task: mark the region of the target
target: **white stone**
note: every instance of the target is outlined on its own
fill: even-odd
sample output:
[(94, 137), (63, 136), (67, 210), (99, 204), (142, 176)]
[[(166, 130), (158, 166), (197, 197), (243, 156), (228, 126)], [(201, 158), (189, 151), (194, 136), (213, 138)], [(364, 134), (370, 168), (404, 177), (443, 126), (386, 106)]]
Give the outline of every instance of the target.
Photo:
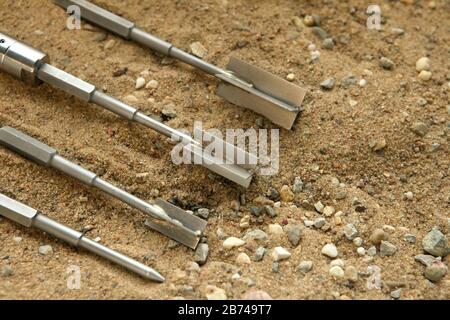
[(425, 81), (426, 81), (430, 80), (432, 76), (432, 72), (424, 70), (422, 70), (419, 74), (419, 76), (418, 76), (420, 80)]
[(430, 62), (429, 58), (425, 57), (421, 57), (421, 58), (417, 60), (416, 65), (416, 70), (419, 72), (425, 70), (425, 71), (429, 71), (430, 69)]
[(338, 256), (338, 252), (336, 246), (333, 244), (326, 244), (323, 248), (321, 252), (323, 254), (331, 258), (335, 258)]
[(106, 43), (104, 47), (104, 48), (108, 50), (112, 48), (115, 44), (115, 40), (112, 39), (107, 42)]
[(338, 266), (342, 268), (346, 265), (345, 264), (343, 260), (341, 259), (335, 259), (331, 261), (330, 266), (331, 267)]
[(282, 247), (275, 247), (272, 252), (272, 257), (275, 262), (283, 260), (290, 258), (291, 255), (292, 254)]
[(14, 236), (13, 241), (18, 244), (19, 243), (23, 240), (22, 237), (17, 237), (19, 236), (15, 237)]
[(223, 243), (223, 247), (226, 249), (231, 249), (237, 247), (243, 246), (246, 242), (244, 240), (234, 237), (228, 237)]
[(49, 245), (44, 245), (39, 247), (39, 253), (43, 255), (51, 255), (53, 254), (53, 250), (51, 246)]
[(363, 256), (364, 256), (366, 252), (365, 248), (361, 247), (358, 247), (357, 250), (358, 255)]
[(343, 278), (345, 274), (343, 269), (339, 266), (332, 266), (329, 271), (330, 275), (334, 277), (335, 278)]
[(128, 95), (123, 98), (126, 103), (131, 103), (129, 104), (137, 103), (138, 101), (138, 99), (133, 95)]
[(295, 74), (291, 73), (287, 75), (286, 78), (288, 81), (292, 82), (295, 78)]
[(278, 224), (270, 224), (269, 227), (269, 231), (268, 229), (269, 234), (276, 235), (282, 235), (284, 232), (282, 226)]
[(309, 52), (310, 51), (315, 51), (316, 49), (316, 45), (312, 43), (310, 44), (309, 44), (307, 48)]
[(145, 82), (146, 82), (144, 78), (140, 77), (136, 79), (136, 84), (135, 88), (138, 89), (140, 89), (144, 87), (145, 86)]
[(155, 89), (157, 88), (159, 84), (158, 81), (154, 80), (151, 80), (147, 83), (146, 88), (149, 89)]
[(190, 45), (191, 52), (196, 56), (202, 58), (206, 55), (208, 51), (207, 50), (200, 42), (195, 42)]
[(359, 82), (359, 86), (361, 87), (365, 87), (366, 83), (367, 83), (365, 79), (361, 79)]
[(236, 261), (236, 263), (240, 265), (249, 265), (251, 264), (251, 260), (249, 256), (245, 253), (241, 253), (237, 256)]

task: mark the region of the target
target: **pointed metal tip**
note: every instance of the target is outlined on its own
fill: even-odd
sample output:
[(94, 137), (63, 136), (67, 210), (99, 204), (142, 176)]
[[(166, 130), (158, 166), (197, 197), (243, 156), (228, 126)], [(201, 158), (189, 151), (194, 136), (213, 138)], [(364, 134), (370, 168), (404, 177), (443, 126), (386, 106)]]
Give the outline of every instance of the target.
[(151, 280), (161, 283), (165, 282), (165, 278), (160, 274), (156, 271), (152, 269), (146, 272), (147, 276), (146, 277)]

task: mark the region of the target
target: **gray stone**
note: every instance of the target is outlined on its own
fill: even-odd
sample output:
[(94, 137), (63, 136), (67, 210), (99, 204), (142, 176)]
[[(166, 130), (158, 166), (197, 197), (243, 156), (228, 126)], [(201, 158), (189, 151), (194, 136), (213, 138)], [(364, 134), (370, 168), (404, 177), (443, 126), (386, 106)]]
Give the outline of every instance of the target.
[(395, 290), (390, 293), (390, 296), (394, 299), (399, 299), (401, 296), (402, 290), (401, 288), (396, 290)]
[(315, 219), (313, 224), (315, 228), (321, 229), (319, 228), (322, 228), (326, 223), (326, 219), (322, 217)]
[(315, 210), (320, 213), (322, 213), (324, 208), (326, 207), (319, 201), (315, 203), (314, 206)]
[(405, 241), (409, 243), (414, 244), (416, 241), (416, 236), (412, 234), (406, 234), (404, 237)]
[(263, 209), (259, 207), (253, 206), (251, 206), (250, 209), (251, 214), (257, 217), (259, 217), (262, 213)]
[(381, 67), (384, 69), (388, 70), (392, 70), (393, 69), (395, 65), (393, 61), (385, 57), (382, 57), (379, 62)]
[(266, 205), (265, 204), (264, 209), (266, 213), (269, 217), (273, 218), (277, 216), (277, 214), (274, 208), (268, 205)]
[(297, 267), (296, 270), (304, 274), (305, 274), (311, 271), (313, 266), (313, 261), (309, 261), (305, 260), (306, 261), (301, 261)]
[(253, 257), (253, 261), (258, 262), (263, 260), (265, 253), (266, 255), (267, 250), (263, 247), (258, 247)]
[(290, 243), (294, 246), (298, 246), (298, 245), (303, 234), (303, 228), (298, 224), (289, 224), (285, 226), (285, 231), (287, 234), (288, 239)]
[(329, 90), (333, 88), (335, 84), (335, 78), (329, 78), (325, 80), (319, 85), (324, 89), (328, 89)]
[(372, 257), (376, 256), (377, 252), (377, 250), (375, 246), (371, 246), (367, 251), (367, 255)]
[(172, 119), (176, 117), (177, 115), (173, 104), (169, 104), (169, 105), (164, 106), (161, 112), (163, 116), (165, 116), (167, 118)]
[(273, 262), (272, 265), (272, 270), (274, 273), (278, 273), (279, 271), (279, 262)]
[(414, 257), (414, 260), (426, 266), (430, 266), (435, 262), (438, 260), (434, 257), (435, 256), (423, 254), (419, 254)]
[(351, 74), (349, 75), (348, 75), (342, 79), (342, 84), (345, 86), (355, 85), (357, 83), (357, 79), (355, 75)]
[(301, 178), (299, 177), (295, 177), (294, 182), (292, 189), (292, 191), (296, 194), (302, 192), (303, 186), (303, 182)]
[(417, 135), (422, 137), (425, 136), (428, 131), (428, 126), (424, 123), (419, 121), (414, 123), (413, 123), (411, 127), (410, 128), (411, 131)]
[(316, 27), (318, 26), (311, 28), (313, 34), (319, 38), (319, 39), (323, 40), (327, 38), (329, 38), (328, 34), (325, 30), (320, 27)]
[(267, 240), (268, 238), (267, 234), (263, 231), (259, 229), (256, 229), (249, 232), (245, 235), (243, 239), (246, 240), (251, 239), (263, 241)]
[(329, 50), (333, 49), (334, 45), (334, 42), (332, 38), (327, 38), (323, 40), (322, 45), (323, 48)]
[(204, 219), (208, 219), (210, 213), (209, 209), (203, 208), (199, 208), (197, 212), (198, 216)]
[(356, 238), (359, 234), (358, 230), (356, 228), (353, 224), (349, 223), (344, 228), (344, 233), (346, 237), (348, 240), (352, 240)]
[(397, 251), (397, 247), (391, 243), (387, 241), (381, 241), (380, 248), (380, 255), (383, 256), (391, 256)]
[(207, 244), (201, 243), (197, 246), (197, 248), (195, 252), (194, 261), (198, 263), (200, 265), (202, 265), (206, 263), (209, 253), (209, 247)]
[(450, 252), (450, 247), (447, 239), (444, 234), (437, 229), (433, 229), (423, 238), (422, 243), (423, 248), (425, 252), (429, 253), (437, 257), (443, 257), (447, 256)]
[(347, 191), (344, 189), (340, 189), (342, 190), (337, 191), (335, 198), (337, 200), (342, 200), (346, 198), (347, 196)]

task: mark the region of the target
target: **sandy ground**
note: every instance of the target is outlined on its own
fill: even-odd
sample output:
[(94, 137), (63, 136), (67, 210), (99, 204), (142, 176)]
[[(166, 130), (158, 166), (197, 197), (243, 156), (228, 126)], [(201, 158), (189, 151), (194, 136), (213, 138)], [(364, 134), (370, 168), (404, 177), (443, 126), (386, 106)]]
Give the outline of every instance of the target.
[[(173, 165), (170, 161), (171, 144), (153, 131), (131, 123), (93, 105), (81, 102), (47, 85), (32, 88), (5, 74), (0, 75), (0, 124), (14, 126), (58, 149), (66, 157), (79, 163), (143, 199), (152, 200), (158, 194), (165, 199), (176, 197), (185, 210), (199, 205), (212, 210), (206, 234), (210, 248), (209, 260), (199, 273), (186, 270), (187, 264), (194, 259), (194, 251), (180, 246), (172, 249), (168, 239), (148, 229), (141, 213), (50, 169), (36, 165), (0, 147), (0, 192), (22, 201), (79, 230), (89, 225), (94, 227), (87, 235), (154, 267), (168, 278), (164, 285), (148, 282), (85, 252), (77, 252), (63, 243), (41, 233), (23, 228), (4, 219), (0, 220), (0, 267), (11, 266), (13, 275), (0, 278), (0, 299), (170, 299), (178, 296), (204, 300), (208, 284), (224, 289), (229, 299), (240, 299), (253, 290), (264, 290), (274, 298), (295, 299), (390, 299), (391, 290), (403, 288), (401, 299), (450, 299), (450, 280), (449, 275), (434, 285), (423, 277), (424, 266), (414, 261), (414, 256), (422, 253), (421, 238), (435, 226), (448, 233), (449, 202), (448, 119), (450, 63), (450, 7), (448, 1), (420, 1), (410, 5), (405, 1), (379, 1), (383, 19), (382, 31), (367, 30), (366, 1), (256, 1), (198, 0), (186, 1), (96, 0), (99, 4), (134, 21), (143, 28), (188, 50), (190, 44), (198, 40), (209, 50), (205, 59), (223, 67), (233, 54), (282, 77), (292, 72), (296, 77), (293, 82), (309, 90), (293, 131), (282, 130), (280, 136), (280, 170), (278, 175), (270, 177), (257, 176), (246, 194), (247, 203), (237, 214), (230, 205), (244, 190), (200, 167)], [(1, 31), (19, 38), (49, 53), (53, 64), (90, 82), (119, 98), (132, 94), (138, 98), (137, 106), (147, 114), (159, 114), (164, 105), (173, 104), (178, 116), (166, 123), (174, 127), (192, 129), (193, 120), (201, 120), (207, 128), (257, 128), (258, 115), (230, 104), (213, 93), (217, 83), (215, 79), (175, 62), (171, 63), (141, 47), (110, 34), (102, 41), (101, 30), (83, 23), (80, 31), (65, 30), (66, 13), (49, 1), (2, 0), (0, 9)], [(337, 226), (330, 218), (326, 230), (306, 229), (299, 246), (294, 248), (285, 237), (272, 237), (264, 244), (268, 249), (282, 245), (292, 253), (291, 259), (280, 263), (279, 273), (273, 273), (271, 257), (244, 267), (236, 265), (236, 256), (241, 251), (252, 257), (257, 244), (250, 243), (238, 249), (224, 251), (216, 233), (219, 226), (227, 235), (239, 237), (257, 227), (267, 232), (269, 224), (300, 221), (306, 216), (320, 216), (300, 206), (304, 199), (320, 201), (345, 213), (342, 224)], [(280, 190), (283, 185), (291, 186), (298, 175), (310, 188), (297, 195), (293, 204), (283, 203), (276, 218), (251, 219), (249, 230), (239, 228), (241, 217), (247, 214), (256, 197), (265, 195), (270, 187)], [(354, 244), (342, 237), (341, 227), (350, 222), (355, 223), (367, 243), (372, 230), (391, 224), (390, 239), (399, 249), (392, 257), (375, 257), (372, 262), (359, 257)], [(355, 266), (360, 273), (360, 279), (350, 286), (346, 280), (334, 280), (328, 273), (330, 260), (319, 253), (327, 242), (335, 243), (345, 264)], [(337, 42), (332, 50), (322, 49), (320, 40), (306, 27), (299, 31), (291, 17), (317, 13), (322, 19), (322, 26)], [(365, 274), (369, 265), (380, 266), (383, 288), (376, 290), (367, 290)], [(431, 59), (433, 78), (426, 82), (418, 81), (415, 63), (423, 55)], [(72, 265), (81, 267), (81, 290), (67, 289), (67, 268)], [(156, 90), (135, 90), (135, 80), (143, 70), (149, 70), (146, 80), (156, 79), (160, 84)], [(334, 177), (346, 185), (347, 198), (335, 200), (336, 189), (331, 182)], [(342, 79), (350, 74), (367, 81), (366, 87), (342, 85)], [(300, 260), (313, 260), (313, 270), (304, 276), (294, 270)], [(421, 138), (409, 129), (417, 120), (427, 124), (428, 133)], [(351, 202), (354, 195), (366, 202), (367, 210), (363, 213), (355, 212)], [(368, 143), (384, 137), (388, 145), (380, 152), (372, 152)], [(319, 61), (312, 64), (307, 46), (314, 42), (321, 53)], [(322, 91), (319, 84), (328, 77), (336, 77), (336, 86), (330, 91)], [(383, 70), (377, 62), (382, 55), (395, 62), (394, 70)], [(52, 256), (39, 255), (38, 248), (44, 244), (52, 245), (54, 252)], [(403, 241), (405, 231), (405, 227), (418, 237), (415, 245)], [(126, 75), (114, 77), (114, 71), (127, 67)], [(406, 191), (414, 192), (413, 200), (403, 200)], [(405, 29), (403, 35), (393, 34), (392, 27)], [(442, 148), (431, 153), (432, 143), (439, 143)], [(116, 40), (112, 49), (104, 49), (110, 39)], [(230, 279), (235, 272), (241, 272), (240, 280)], [(418, 98), (426, 99), (427, 105), (418, 105)], [(276, 128), (266, 120), (263, 127)], [(14, 237), (23, 237), (19, 244)]]

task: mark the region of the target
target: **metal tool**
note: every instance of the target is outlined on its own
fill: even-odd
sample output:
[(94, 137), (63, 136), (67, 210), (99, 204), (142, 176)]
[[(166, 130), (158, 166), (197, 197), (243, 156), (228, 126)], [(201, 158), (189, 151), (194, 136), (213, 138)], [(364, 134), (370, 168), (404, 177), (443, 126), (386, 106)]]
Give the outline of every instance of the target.
[(54, 168), (72, 177), (89, 186), (97, 188), (103, 191), (113, 197), (126, 203), (132, 207), (141, 211), (153, 218), (146, 221), (146, 224), (155, 230), (193, 249), (195, 249), (205, 229), (207, 222), (161, 199), (157, 199), (156, 204), (152, 205), (101, 179), (95, 173), (91, 172), (72, 162), (60, 156), (56, 150), (25, 134), (13, 128), (5, 126), (0, 129), (0, 144), (16, 152), (37, 163)]
[(82, 248), (123, 267), (128, 270), (137, 274), (145, 278), (159, 282), (164, 282), (165, 278), (153, 269), (137, 261), (104, 246), (86, 237), (81, 233), (55, 221), (47, 217), (36, 210), (19, 202), (0, 194), (0, 216), (3, 216), (26, 227), (32, 228), (36, 228), (49, 234), (77, 248)]
[[(225, 161), (225, 157), (219, 158), (205, 152), (201, 144), (190, 136), (172, 128), (146, 115), (135, 108), (97, 90), (95, 86), (61, 70), (49, 64), (49, 59), (46, 54), (0, 32), (0, 69), (30, 84), (37, 84), (45, 82), (87, 102), (91, 102), (103, 107), (112, 112), (131, 121), (137, 122), (162, 134), (186, 146), (186, 150), (190, 151), (198, 159), (202, 159), (201, 165), (222, 176), (248, 189), (252, 178), (252, 173), (246, 170), (243, 166)], [(256, 158), (243, 150), (231, 145), (232, 150), (234, 154), (244, 154), (246, 158)], [(250, 163), (255, 165), (257, 160)]]
[(217, 94), (234, 104), (251, 110), (262, 115), (283, 128), (290, 130), (300, 110), (300, 106), (306, 94), (306, 90), (266, 71), (233, 57), (230, 60), (226, 70), (220, 68), (194, 56), (138, 28), (134, 23), (101, 8), (85, 0), (52, 0), (58, 5), (66, 9), (70, 6), (74, 5), (80, 8), (81, 17), (88, 21), (106, 29), (129, 40), (131, 40), (160, 53), (180, 60), (222, 80), (218, 87)]

